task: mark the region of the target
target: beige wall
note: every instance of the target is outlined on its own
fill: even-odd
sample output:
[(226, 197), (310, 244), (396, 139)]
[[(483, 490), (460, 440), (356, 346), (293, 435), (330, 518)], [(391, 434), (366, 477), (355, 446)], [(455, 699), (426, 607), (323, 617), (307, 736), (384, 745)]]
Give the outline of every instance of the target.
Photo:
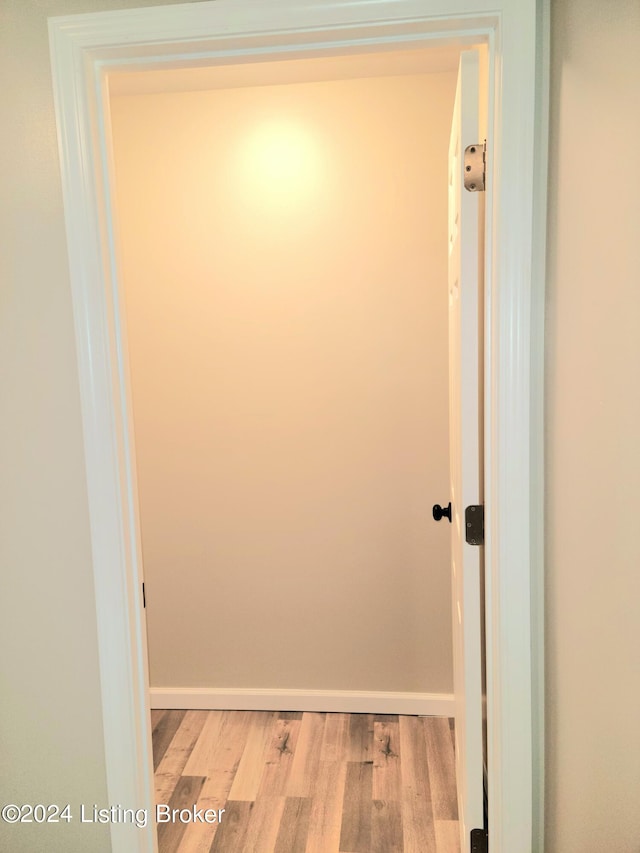
[(552, 104), (547, 330), (547, 853), (637, 853), (640, 846), (640, 540), (638, 536), (640, 465), (640, 197), (634, 173), (640, 129), (640, 5), (634, 0), (599, 1), (557, 0), (552, 5)]
[[(639, 732), (638, 507), (638, 380), (640, 353), (638, 322), (639, 242), (634, 224), (640, 221), (632, 164), (638, 129), (638, 6), (633, 1), (553, 0), (552, 122), (547, 356), (547, 848), (550, 853), (630, 852), (638, 849)], [(46, 32), (46, 15), (151, 4), (138, 0), (2, 0), (0, 36), (1, 108), (4, 131), (0, 138), (2, 265), (0, 315), (1, 371), (0, 512), (2, 702), (0, 708), (3, 801), (104, 801), (105, 781), (96, 662), (96, 646), (78, 396)], [(75, 825), (0, 827), (0, 844), (17, 853), (46, 848), (54, 853), (101, 853), (110, 849), (106, 828)]]
[(112, 114), (124, 291), (126, 296), (152, 686), (189, 686), (450, 692), (452, 684), (449, 524), (433, 524), (430, 505), (448, 496), (446, 160), (456, 75), (448, 73), (113, 97)]
[[(0, 7), (0, 188), (0, 402), (0, 655), (1, 659), (0, 706), (0, 802), (72, 804), (77, 813), (78, 803), (107, 803), (98, 676), (96, 626), (76, 363), (45, 16), (152, 3), (122, 0), (2, 0)], [(107, 826), (67, 824), (0, 826), (0, 849), (16, 853), (110, 850)]]

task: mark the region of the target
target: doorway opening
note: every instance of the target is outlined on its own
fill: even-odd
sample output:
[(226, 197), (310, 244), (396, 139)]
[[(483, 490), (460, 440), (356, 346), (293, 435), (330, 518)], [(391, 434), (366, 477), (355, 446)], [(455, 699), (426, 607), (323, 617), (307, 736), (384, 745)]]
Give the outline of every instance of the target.
[[(128, 441), (136, 457), (152, 688), (176, 706), (189, 688), (217, 688), (258, 689), (337, 692), (400, 694), (395, 710), (452, 710), (449, 531), (431, 521), (431, 505), (449, 490), (447, 299), (447, 155), (457, 72), (457, 52), (445, 71), (420, 71), (433, 58), (423, 51), (258, 64), (260, 86), (232, 86), (236, 76), (246, 79), (246, 66), (226, 66), (218, 88), (179, 90), (185, 72), (177, 72), (173, 92), (148, 91), (153, 79), (116, 80), (110, 84), (120, 263), (134, 426)], [(401, 694), (416, 694), (411, 708), (401, 706)], [(217, 81), (208, 68), (202, 86)], [(287, 75), (289, 83), (269, 84)]]
[[(487, 160), (492, 180), (487, 198), (486, 393), (485, 424), (487, 516), (486, 520), (489, 752), (492, 844), (496, 850), (515, 849), (532, 838), (534, 817), (540, 831), (541, 664), (541, 603), (538, 570), (541, 552), (541, 491), (540, 390), (542, 386), (542, 313), (545, 217), (547, 21), (532, 2), (464, 3), (458, 12), (445, 18), (436, 0), (426, 0), (417, 13), (413, 0), (318, 5), (310, 0), (261, 7), (239, 0), (232, 5), (216, 2), (74, 16), (50, 20), (53, 75), (60, 146), (83, 417), (104, 718), (105, 754), (110, 801), (151, 803), (150, 748), (146, 711), (146, 649), (141, 617), (142, 597), (134, 534), (137, 502), (132, 483), (126, 400), (109, 182), (107, 76), (116, 70), (264, 60), (269, 53), (275, 58), (396, 49), (400, 45), (488, 42), (490, 54), (489, 125), (494, 143)], [(111, 834), (116, 850), (152, 850), (153, 835), (113, 824)]]
[[(109, 80), (119, 270), (134, 429), (128, 441), (136, 465), (152, 708), (254, 711), (261, 731), (265, 710), (384, 714), (410, 714), (453, 715), (450, 530), (431, 521), (432, 501), (449, 492), (447, 293), (448, 153), (460, 48), (421, 49), (191, 69), (111, 74)], [(177, 715), (168, 713), (160, 723), (162, 743)], [(457, 803), (435, 816), (457, 821)], [(161, 776), (159, 797), (166, 796), (166, 777)], [(451, 746), (447, 721), (443, 752)], [(390, 749), (400, 750), (396, 731)]]

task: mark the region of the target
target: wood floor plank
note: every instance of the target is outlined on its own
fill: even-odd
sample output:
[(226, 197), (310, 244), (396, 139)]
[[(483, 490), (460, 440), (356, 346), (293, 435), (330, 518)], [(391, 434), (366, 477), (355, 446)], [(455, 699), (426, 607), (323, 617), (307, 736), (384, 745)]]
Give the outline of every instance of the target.
[(167, 803), (173, 792), (181, 775), (194, 775), (185, 772), (185, 766), (201, 733), (207, 717), (208, 711), (190, 710), (185, 712), (181, 723), (167, 749), (155, 772), (155, 785), (156, 803)]
[(286, 800), (274, 849), (274, 853), (305, 853), (311, 808), (311, 798), (289, 797)]
[(210, 853), (235, 853), (243, 849), (248, 829), (253, 803), (245, 801), (236, 802), (230, 800), (227, 802), (225, 815), (214, 836), (210, 849)]
[[(169, 801), (168, 805), (170, 810), (176, 809), (191, 808), (196, 802), (205, 781), (204, 777), (197, 777), (181, 776)], [(158, 823), (157, 833), (159, 850), (163, 853), (176, 853), (183, 835), (188, 825), (179, 820), (171, 820), (166, 822)]]
[(400, 716), (399, 723), (401, 763), (402, 799), (401, 805), (403, 833), (405, 853), (436, 853), (436, 844), (424, 733), (420, 718), (410, 716)]
[[(220, 824), (212, 824), (192, 823), (186, 826), (185, 831), (178, 846), (177, 853), (209, 853), (216, 833)], [(163, 849), (159, 849), (159, 853), (164, 853)], [(221, 824), (225, 817), (223, 814)]]
[(369, 853), (371, 846), (372, 805), (372, 785), (373, 761), (367, 762), (347, 762), (347, 769), (343, 802), (342, 819), (339, 850), (354, 853)]
[[(213, 723), (208, 731), (208, 735), (215, 735), (214, 740), (206, 744), (202, 742), (207, 733), (206, 723), (195, 749), (199, 750), (196, 766), (204, 766), (208, 768), (206, 779), (196, 806), (203, 809), (215, 809), (226, 808), (230, 790), (243, 753), (248, 735), (252, 712), (225, 711), (208, 713), (221, 714), (220, 725)], [(184, 835), (181, 845), (184, 849), (179, 853), (203, 853), (209, 849), (221, 827), (215, 824), (195, 823), (189, 825)], [(228, 818), (225, 811), (223, 822)], [(184, 772), (190, 767), (188, 763)]]
[(303, 712), (299, 711), (281, 711), (278, 715), (279, 719), (284, 720), (301, 720), (302, 718)]
[[(226, 808), (219, 805), (215, 806), (211, 805), (211, 801), (203, 797), (201, 791), (195, 807), (205, 813), (207, 809), (214, 809), (216, 817), (215, 823), (208, 821), (204, 822), (194, 821), (187, 825), (181, 839), (177, 853), (206, 853), (210, 850), (213, 839), (219, 827), (225, 818)], [(158, 853), (164, 853), (161, 849)]]
[(372, 760), (373, 748), (373, 732), (374, 726), (372, 714), (351, 714), (349, 721), (349, 747), (347, 757), (347, 761), (352, 762), (363, 762)]
[[(183, 834), (178, 848), (177, 853), (207, 853), (211, 848), (215, 835), (226, 818), (226, 806), (216, 808), (216, 814), (222, 813), (219, 820), (214, 823), (206, 822), (192, 822), (187, 825)], [(202, 798), (196, 803), (196, 808), (204, 810), (213, 806), (202, 806)], [(158, 853), (165, 853), (161, 848)]]
[(287, 782), (286, 793), (288, 797), (307, 797), (311, 795), (316, 781), (325, 722), (325, 715), (320, 713), (305, 713), (301, 721), (296, 750), (293, 759)]
[(443, 821), (458, 820), (455, 759), (454, 752), (451, 742), (449, 720), (441, 717), (423, 717), (422, 721), (425, 734), (433, 815), (435, 821)]
[(236, 801), (244, 800), (249, 801), (255, 801), (262, 776), (264, 771), (267, 753), (271, 742), (278, 716), (278, 712), (253, 712), (246, 742), (229, 794), (229, 799)]
[(347, 769), (347, 764), (343, 761), (333, 761), (329, 762), (321, 761), (318, 767), (317, 780), (312, 801), (307, 842), (305, 853), (338, 853), (340, 844), (340, 837), (342, 825), (342, 815)]
[(256, 800), (264, 796), (275, 797), (284, 796), (287, 788), (287, 784), (296, 750), (302, 720), (295, 719), (291, 720), (279, 718), (276, 723), (266, 755), (262, 776)]
[(158, 724), (167, 713), (167, 710), (163, 709), (151, 709), (150, 714), (152, 732), (156, 728)]
[(258, 797), (252, 808), (242, 853), (274, 853), (286, 800), (284, 796)]
[(435, 833), (438, 853), (460, 853), (460, 826), (458, 821), (437, 821), (435, 823)]
[(159, 721), (153, 734), (153, 755), (154, 771), (158, 767), (186, 712), (183, 710), (173, 710), (167, 712)]
[[(401, 806), (399, 801), (385, 801), (374, 799), (372, 803), (371, 846), (371, 853), (404, 853), (403, 832), (402, 823)], [(438, 853), (445, 852), (438, 849)]]
[(219, 747), (219, 738), (222, 725), (229, 712), (212, 710), (207, 712), (207, 716), (200, 736), (185, 767), (185, 775), (207, 775), (212, 765), (213, 754)]
[(399, 724), (396, 717), (396, 721), (386, 722), (374, 722), (373, 780), (373, 796), (374, 800), (402, 802), (402, 785), (400, 767), (401, 762), (400, 749)]
[(346, 746), (349, 735), (349, 726), (350, 714), (342, 713), (326, 713), (320, 757), (321, 761), (328, 761), (345, 760), (345, 754)]
[(154, 715), (154, 752), (159, 758), (155, 778), (159, 799), (173, 808), (225, 809), (221, 823), (159, 824), (160, 853), (380, 853), (459, 853), (454, 751), (450, 721), (445, 718), (423, 718), (391, 715), (319, 713), (276, 712), (246, 712), (168, 711)]
[(218, 735), (216, 743), (212, 745), (209, 755), (208, 771), (205, 784), (201, 793), (199, 804), (203, 804), (208, 808), (216, 808), (224, 806), (227, 799), (239, 764), (244, 750), (249, 730), (252, 712), (240, 712), (226, 711)]

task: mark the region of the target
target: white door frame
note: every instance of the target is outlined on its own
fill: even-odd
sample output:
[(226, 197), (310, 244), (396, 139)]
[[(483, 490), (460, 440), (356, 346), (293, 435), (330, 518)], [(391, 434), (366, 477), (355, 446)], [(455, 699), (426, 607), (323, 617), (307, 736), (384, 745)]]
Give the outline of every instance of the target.
[[(129, 437), (125, 337), (122, 327), (113, 223), (111, 213), (107, 78), (109, 71), (173, 67), (391, 49), (428, 44), (487, 42), (490, 54), (485, 319), (485, 449), (487, 683), (490, 832), (492, 853), (539, 853), (542, 849), (542, 437), (543, 317), (546, 202), (548, 39), (548, 0), (236, 0), (217, 1), (51, 18), (49, 25), (83, 423), (95, 591), (109, 804), (153, 809), (146, 645), (141, 597), (135, 476)], [(156, 850), (152, 821), (143, 831), (125, 823), (110, 825), (114, 853)]]

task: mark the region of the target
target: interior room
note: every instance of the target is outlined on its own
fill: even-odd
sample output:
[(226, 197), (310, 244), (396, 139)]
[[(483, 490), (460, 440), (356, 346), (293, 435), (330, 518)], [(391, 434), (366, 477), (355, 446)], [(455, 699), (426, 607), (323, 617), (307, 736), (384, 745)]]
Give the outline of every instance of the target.
[[(135, 449), (141, 558), (144, 578), (157, 801), (193, 801), (226, 811), (227, 821), (203, 827), (159, 826), (160, 850), (248, 849), (260, 833), (264, 851), (406, 849), (458, 850), (453, 735), (450, 527), (432, 519), (432, 505), (449, 496), (447, 166), (459, 49), (424, 49), (110, 75), (110, 104), (118, 252), (129, 382), (132, 445)], [(440, 806), (418, 814), (399, 792), (402, 757), (431, 774)], [(309, 775), (312, 757), (333, 770), (313, 789)], [(351, 804), (363, 798), (378, 804), (364, 821)], [(230, 840), (239, 824), (249, 836)], [(276, 794), (280, 809), (266, 809)]]

